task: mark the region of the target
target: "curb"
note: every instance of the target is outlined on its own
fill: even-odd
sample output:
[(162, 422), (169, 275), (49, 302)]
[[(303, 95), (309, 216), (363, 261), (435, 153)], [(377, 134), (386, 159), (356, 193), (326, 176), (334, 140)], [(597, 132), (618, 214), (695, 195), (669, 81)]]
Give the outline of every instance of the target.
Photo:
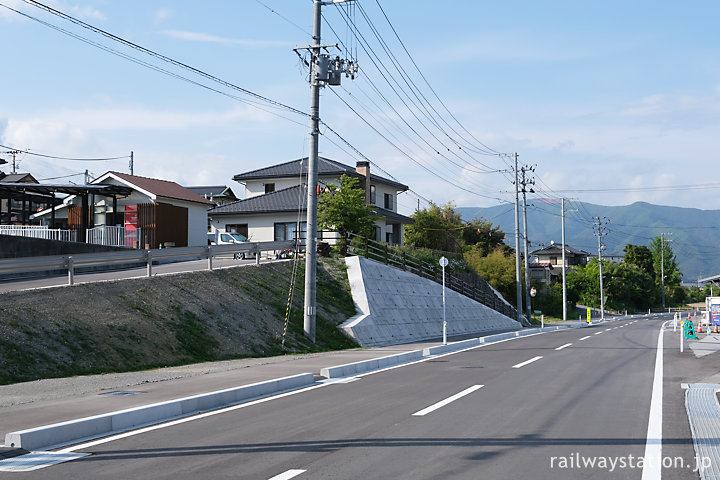
[(314, 381), (314, 376), (311, 372), (278, 379), (182, 398), (70, 421), (8, 433), (5, 438), (5, 447), (20, 448), (27, 450), (45, 450), (121, 432), (170, 420), (176, 418), (191, 415), (259, 397), (266, 396), (311, 385)]
[(350, 376), (401, 364), (410, 362), (415, 360), (419, 360), (423, 358), (423, 350), (415, 350), (409, 352), (346, 364), (332, 367), (321, 368), (320, 375), (330, 379)]

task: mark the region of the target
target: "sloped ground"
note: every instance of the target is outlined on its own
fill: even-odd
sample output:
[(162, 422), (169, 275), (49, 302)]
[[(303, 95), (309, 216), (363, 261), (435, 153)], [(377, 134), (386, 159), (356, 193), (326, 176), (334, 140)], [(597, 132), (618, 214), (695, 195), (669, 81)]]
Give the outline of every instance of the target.
[(0, 384), (44, 378), (127, 371), (233, 358), (269, 356), (285, 353), (300, 353), (356, 347), (355, 343), (341, 334), (335, 327), (356, 313), (342, 260), (325, 259), (319, 263), (317, 295), (318, 313), (316, 345), (303, 336), (304, 263), (299, 265), (292, 312), (284, 347), (281, 346), (292, 267), (291, 262), (261, 264), (229, 269), (80, 285), (31, 291), (0, 294)]

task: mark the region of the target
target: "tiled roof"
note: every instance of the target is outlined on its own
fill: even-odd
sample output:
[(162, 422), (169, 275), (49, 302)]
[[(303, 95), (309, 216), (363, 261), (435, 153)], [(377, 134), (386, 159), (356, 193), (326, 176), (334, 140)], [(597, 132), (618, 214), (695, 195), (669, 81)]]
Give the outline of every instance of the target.
[(212, 203), (201, 196), (174, 182), (116, 172), (107, 172), (113, 175), (133, 186), (151, 193), (156, 196), (212, 205)]
[(5, 174), (0, 171), (0, 182), (7, 183), (40, 183), (29, 173)]
[[(271, 178), (291, 178), (300, 177), (301, 171), (307, 173), (307, 157), (300, 159), (235, 175), (232, 179), (239, 182)], [(339, 176), (344, 174), (358, 178), (362, 176), (356, 172), (355, 168), (330, 159), (322, 157), (318, 157), (318, 176)], [(377, 181), (394, 186), (400, 190), (407, 190), (408, 186), (387, 178), (378, 176), (373, 174), (371, 168), (371, 179)]]
[(248, 214), (253, 213), (286, 212), (293, 211), (306, 208), (307, 190), (306, 185), (297, 185), (288, 188), (241, 200), (213, 208), (208, 211), (208, 215)]
[(209, 198), (211, 194), (214, 197), (226, 197), (233, 198), (237, 199), (233, 191), (228, 187), (224, 185), (217, 186), (191, 186), (185, 187), (190, 191), (206, 198)]
[[(551, 255), (555, 254), (562, 255), (562, 244), (553, 244), (548, 246), (530, 253), (532, 255)], [(591, 256), (592, 254), (588, 252), (581, 250), (576, 249), (566, 244), (565, 247), (566, 254), (571, 254), (581, 256)]]

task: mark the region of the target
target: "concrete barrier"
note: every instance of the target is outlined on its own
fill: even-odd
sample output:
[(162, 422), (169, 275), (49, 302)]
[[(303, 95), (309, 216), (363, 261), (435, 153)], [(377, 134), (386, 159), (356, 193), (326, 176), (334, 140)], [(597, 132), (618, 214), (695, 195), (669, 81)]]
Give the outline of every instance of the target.
[(345, 377), (360, 374), (409, 362), (422, 359), (423, 357), (423, 350), (416, 350), (399, 354), (346, 364), (332, 367), (322, 368), (319, 374), (329, 379)]
[(484, 343), (484, 337), (476, 338), (445, 344), (447, 345), (440, 345), (423, 349), (423, 356), (427, 357), (428, 356), (444, 354), (474, 347)]
[(234, 404), (253, 399), (303, 387), (314, 383), (314, 376), (310, 372), (278, 379), (182, 398), (75, 420), (8, 433), (5, 438), (5, 447), (22, 448), (26, 450), (41, 450), (84, 441), (91, 439), (158, 423)]

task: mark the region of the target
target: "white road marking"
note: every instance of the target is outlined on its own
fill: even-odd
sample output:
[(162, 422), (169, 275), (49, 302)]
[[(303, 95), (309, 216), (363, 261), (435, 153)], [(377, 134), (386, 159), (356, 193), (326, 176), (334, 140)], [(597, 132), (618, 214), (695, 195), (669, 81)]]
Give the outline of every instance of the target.
[(572, 343), (568, 343), (557, 348), (554, 350), (559, 351), (563, 349), (572, 345)]
[(662, 421), (663, 413), (662, 409), (663, 389), (663, 334), (666, 321), (661, 328), (658, 339), (651, 400), (648, 425), (645, 453), (644, 458), (647, 460), (643, 464), (642, 480), (653, 480), (661, 478), (662, 433)]
[(537, 356), (533, 358), (524, 362), (515, 365), (511, 368), (520, 368), (543, 358), (542, 356)]
[(590, 335), (583, 337), (579, 339), (580, 341), (585, 340), (591, 337), (590, 336)]
[(417, 412), (412, 414), (414, 416), (423, 416), (434, 411), (479, 389), (485, 385), (474, 385), (448, 398), (430, 406)]
[(598, 332), (596, 332), (595, 335), (598, 335), (604, 332), (600, 331)]
[(604, 331), (610, 331), (611, 329), (612, 328), (608, 328)]
[(297, 469), (293, 469), (285, 472), (281, 474), (275, 476), (268, 480), (288, 480), (293, 478), (307, 471), (305, 470)]
[(13, 472), (24, 472), (36, 470), (90, 455), (87, 453), (67, 453), (43, 451), (37, 451), (23, 455), (6, 459), (0, 461), (0, 471)]

